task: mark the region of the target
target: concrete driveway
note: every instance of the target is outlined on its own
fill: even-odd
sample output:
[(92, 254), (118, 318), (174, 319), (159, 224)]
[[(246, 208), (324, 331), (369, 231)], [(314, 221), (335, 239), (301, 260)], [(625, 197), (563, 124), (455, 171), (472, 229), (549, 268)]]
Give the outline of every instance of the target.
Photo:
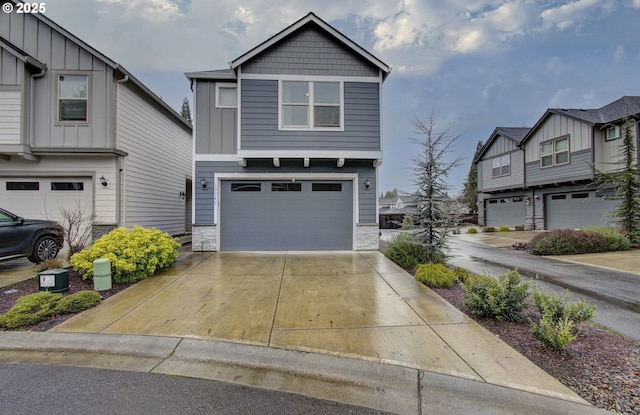
[(184, 258), (171, 268), (108, 299), (97, 307), (72, 318), (54, 328), (55, 332), (127, 334), (214, 340), (325, 354), (391, 364), (449, 375), (476, 382), (498, 385), (584, 403), (577, 395), (424, 286), (378, 252), (268, 253), (223, 252), (210, 254), (194, 254)]

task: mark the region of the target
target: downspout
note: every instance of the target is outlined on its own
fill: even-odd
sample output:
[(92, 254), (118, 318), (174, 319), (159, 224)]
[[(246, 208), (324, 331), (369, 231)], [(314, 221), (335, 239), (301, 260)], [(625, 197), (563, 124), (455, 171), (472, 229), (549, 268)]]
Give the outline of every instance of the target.
[[(116, 193), (116, 215), (119, 219), (119, 226), (126, 226), (126, 206), (123, 201), (125, 190), (125, 185), (122, 179), (123, 171), (125, 163), (124, 162), (124, 156), (117, 156), (120, 158), (116, 163), (116, 189), (119, 189)], [(119, 94), (120, 85), (123, 84), (129, 80), (129, 76), (126, 74), (122, 79), (116, 80), (116, 90), (114, 114), (114, 149), (117, 149), (119, 141), (119, 119), (118, 115), (119, 101)]]
[(35, 132), (35, 80), (43, 78), (46, 75), (47, 69), (46, 67), (43, 69), (41, 69), (40, 73), (32, 74), (30, 78), (30, 86), (29, 119), (29, 132), (28, 143), (24, 143), (29, 145), (31, 145)]

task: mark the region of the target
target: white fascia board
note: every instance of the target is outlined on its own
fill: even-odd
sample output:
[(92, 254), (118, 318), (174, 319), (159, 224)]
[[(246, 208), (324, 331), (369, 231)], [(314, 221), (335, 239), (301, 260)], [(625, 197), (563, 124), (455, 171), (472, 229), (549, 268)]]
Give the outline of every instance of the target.
[(280, 81), (284, 80), (289, 81), (331, 81), (336, 82), (340, 81), (345, 82), (380, 83), (381, 83), (380, 77), (343, 76), (312, 75), (275, 74), (254, 74), (246, 73), (244, 74), (238, 74), (238, 79), (267, 80), (276, 80)]
[(306, 158), (315, 159), (323, 158), (324, 159), (367, 159), (382, 160), (383, 155), (382, 151), (364, 151), (342, 150), (240, 150), (236, 156), (238, 158), (259, 158), (302, 159)]
[(194, 154), (193, 158), (194, 162), (203, 161), (220, 161), (239, 162), (242, 158), (235, 154)]

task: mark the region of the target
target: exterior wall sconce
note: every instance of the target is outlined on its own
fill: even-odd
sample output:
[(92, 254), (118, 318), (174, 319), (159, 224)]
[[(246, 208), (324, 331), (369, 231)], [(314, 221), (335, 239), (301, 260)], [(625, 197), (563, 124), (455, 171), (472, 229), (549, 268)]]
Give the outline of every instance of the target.
[(535, 200), (539, 200), (540, 198), (539, 194), (538, 196), (537, 194), (534, 198)]
[(101, 176), (100, 179), (99, 179), (102, 186), (105, 187), (109, 184), (108, 183), (107, 179), (103, 176)]
[(200, 183), (202, 187), (202, 189), (206, 189), (207, 187), (207, 180), (206, 182), (205, 178), (201, 178)]
[(365, 187), (365, 189), (369, 189), (371, 185), (371, 181), (368, 179), (366, 179), (364, 183)]
[(185, 200), (186, 196), (186, 193), (183, 191), (182, 190), (179, 194), (179, 198), (182, 200)]
[(482, 205), (482, 202), (480, 201), (479, 201), (475, 204), (479, 207), (483, 206)]
[(525, 199), (525, 205), (529, 206), (527, 205), (529, 205), (531, 200), (529, 196), (526, 196)]

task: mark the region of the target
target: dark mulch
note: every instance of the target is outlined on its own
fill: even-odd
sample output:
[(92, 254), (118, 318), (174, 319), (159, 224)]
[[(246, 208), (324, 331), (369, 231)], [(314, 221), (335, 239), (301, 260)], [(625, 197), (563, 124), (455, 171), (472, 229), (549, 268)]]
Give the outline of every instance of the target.
[[(37, 276), (24, 281), (16, 283), (6, 287), (0, 288), (0, 314), (6, 314), (19, 298), (39, 291), (39, 281)], [(93, 280), (83, 280), (77, 271), (70, 270), (69, 274), (69, 290), (60, 293), (65, 296), (84, 290), (94, 290)], [(64, 315), (57, 315), (33, 325), (21, 327), (15, 330), (26, 331), (45, 331), (72, 317), (75, 314), (66, 314)], [(100, 291), (101, 296), (105, 299), (129, 287), (132, 284), (112, 284), (112, 289), (108, 290)], [(18, 291), (11, 293), (6, 293), (14, 290)], [(7, 330), (0, 327), (0, 331)]]
[(581, 324), (579, 336), (561, 352), (550, 351), (530, 333), (530, 320), (539, 321), (539, 313), (531, 303), (524, 313), (527, 320), (524, 324), (472, 316), (469, 309), (463, 305), (463, 290), (459, 283), (450, 289), (432, 289), (437, 293), (540, 367), (594, 405), (615, 412), (640, 415), (640, 345), (631, 340), (589, 324)]

